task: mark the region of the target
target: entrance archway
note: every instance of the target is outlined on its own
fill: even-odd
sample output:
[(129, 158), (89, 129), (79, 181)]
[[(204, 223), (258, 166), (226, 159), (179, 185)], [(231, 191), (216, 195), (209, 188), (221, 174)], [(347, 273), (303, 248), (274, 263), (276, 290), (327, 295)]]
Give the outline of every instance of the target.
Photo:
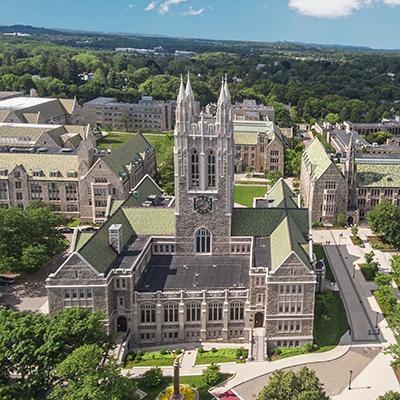
[(119, 316), (117, 319), (117, 332), (126, 332), (127, 330), (127, 318), (123, 316)]
[(349, 226), (350, 226), (354, 224), (354, 219), (351, 215), (349, 218), (348, 216), (347, 223)]
[(254, 320), (254, 328), (259, 328), (263, 327), (264, 322), (264, 318), (263, 313), (259, 312), (258, 311), (255, 315)]

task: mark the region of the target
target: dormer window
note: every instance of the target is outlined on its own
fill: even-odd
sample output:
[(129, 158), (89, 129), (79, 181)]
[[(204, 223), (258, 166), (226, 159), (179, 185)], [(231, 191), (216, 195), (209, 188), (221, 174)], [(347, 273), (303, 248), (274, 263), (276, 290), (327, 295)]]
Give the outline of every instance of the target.
[(7, 176), (8, 174), (8, 170), (5, 168), (1, 168), (0, 166), (0, 176)]
[(73, 178), (77, 177), (77, 172), (75, 171), (68, 171), (67, 173), (67, 177), (69, 178)]
[(43, 171), (38, 169), (36, 170), (31, 171), (33, 172), (33, 177), (42, 177), (43, 175)]
[(52, 170), (49, 172), (49, 176), (53, 178), (56, 178), (60, 176), (60, 172), (57, 170)]

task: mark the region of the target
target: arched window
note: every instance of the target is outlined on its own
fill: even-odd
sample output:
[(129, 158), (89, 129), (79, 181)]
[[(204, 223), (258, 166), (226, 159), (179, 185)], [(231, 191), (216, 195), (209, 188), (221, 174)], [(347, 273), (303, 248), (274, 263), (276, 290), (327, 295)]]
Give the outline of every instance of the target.
[(213, 302), (209, 304), (208, 309), (208, 320), (211, 321), (221, 321), (222, 319), (222, 312), (223, 310), (222, 303), (217, 302)]
[(190, 168), (191, 174), (191, 186), (194, 187), (199, 187), (199, 176), (200, 178), (199, 169), (199, 155), (197, 150), (192, 150), (191, 155), (191, 164)]
[(177, 322), (178, 320), (178, 304), (174, 303), (168, 303), (164, 305), (164, 322)]
[(208, 133), (211, 135), (215, 134), (214, 133), (214, 126), (213, 124), (209, 124), (208, 127)]
[(213, 151), (209, 151), (208, 156), (208, 188), (212, 188), (216, 187), (216, 157), (214, 152)]
[(196, 249), (197, 254), (198, 253), (211, 253), (211, 234), (209, 230), (205, 228), (201, 228), (196, 231), (195, 237)]
[(153, 304), (144, 304), (142, 305), (141, 306), (141, 322), (144, 323), (155, 323), (156, 318), (156, 314), (155, 305)]
[(186, 320), (187, 322), (191, 322), (200, 321), (201, 317), (201, 304), (199, 303), (191, 303), (186, 306)]
[(240, 321), (244, 319), (244, 306), (242, 302), (235, 302), (230, 304), (230, 320), (233, 321)]

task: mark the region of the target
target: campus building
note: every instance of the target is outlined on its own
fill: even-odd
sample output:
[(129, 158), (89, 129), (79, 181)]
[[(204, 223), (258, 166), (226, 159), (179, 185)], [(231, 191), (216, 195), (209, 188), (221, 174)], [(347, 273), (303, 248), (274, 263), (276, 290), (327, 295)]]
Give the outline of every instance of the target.
[(257, 104), (256, 100), (249, 99), (245, 99), (240, 103), (236, 103), (233, 106), (233, 116), (234, 120), (247, 121), (267, 121), (274, 122), (275, 118), (275, 110), (273, 106), (266, 106), (263, 104)]
[(36, 96), (36, 91), (32, 88), (30, 96), (10, 95), (13, 97), (0, 98), (0, 122), (11, 123), (46, 124), (73, 125), (82, 125), (83, 123), (80, 113), (80, 107), (76, 99), (41, 98)]
[(197, 113), (190, 81), (185, 88), (182, 80), (177, 101), (174, 156), (175, 174), (175, 198), (165, 197), (151, 178), (147, 176), (134, 188), (134, 192), (124, 203), (114, 202), (111, 208), (111, 217), (89, 240), (80, 242), (75, 251), (46, 281), (50, 313), (56, 312), (67, 307), (77, 306), (104, 311), (106, 328), (127, 339), (130, 347), (158, 345), (163, 346), (175, 343), (208, 341), (250, 343), (261, 347), (260, 352), (265, 355), (268, 347), (281, 346), (299, 346), (313, 341), (314, 302), (317, 279), (311, 241), (308, 210), (298, 206), (296, 197), (282, 179), (273, 187), (266, 198), (256, 200), (253, 208), (235, 208), (233, 199), (235, 152), (232, 106), (226, 80), (222, 83), (216, 114)]
[(362, 152), (356, 144), (352, 134), (349, 141), (344, 148), (348, 151), (344, 154), (329, 155), (321, 142), (315, 137), (303, 153), (301, 164), (300, 190), (305, 206), (311, 209), (312, 221), (330, 224), (335, 223), (338, 212), (344, 214), (349, 224), (365, 220), (367, 212), (385, 199), (400, 207), (400, 157), (398, 153), (378, 153)]
[[(19, 126), (10, 126), (0, 125), (0, 144), (3, 140), (0, 150), (0, 207), (10, 207), (14, 206), (24, 208), (33, 200), (40, 200), (52, 206), (53, 210), (69, 217), (80, 217), (82, 221), (101, 222), (106, 220), (113, 200), (124, 200), (129, 196), (130, 192), (145, 175), (156, 176), (156, 157), (154, 149), (141, 134), (136, 134), (122, 146), (110, 152), (96, 149), (96, 140), (88, 126), (83, 132), (77, 128), (78, 133), (71, 136), (71, 132), (65, 133), (65, 126), (51, 125), (52, 129), (46, 125), (28, 126), (24, 129)], [(3, 128), (7, 130), (7, 136), (2, 136)], [(10, 148), (10, 139), (14, 145)], [(28, 141), (33, 146), (27, 146)]]
[(267, 173), (273, 171), (279, 171), (283, 177), (284, 171), (284, 156), (287, 140), (279, 128), (271, 121), (233, 120), (234, 129), (235, 149), (235, 171), (238, 173), (245, 172), (249, 170), (261, 173)]
[(115, 98), (100, 97), (87, 102), (83, 104), (82, 111), (85, 122), (95, 127), (108, 128), (126, 131), (147, 130), (158, 131), (167, 131), (173, 129), (175, 121), (174, 121), (176, 102), (172, 101), (165, 102), (155, 100), (149, 96), (142, 96), (142, 99), (137, 103), (118, 102)]

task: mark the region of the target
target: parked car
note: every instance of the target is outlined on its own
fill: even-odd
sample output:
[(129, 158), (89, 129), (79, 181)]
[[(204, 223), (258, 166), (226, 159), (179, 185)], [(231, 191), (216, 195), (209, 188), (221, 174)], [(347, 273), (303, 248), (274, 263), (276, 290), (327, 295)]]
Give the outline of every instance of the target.
[(4, 277), (0, 277), (0, 286), (9, 286), (13, 284), (13, 280), (11, 279), (9, 279)]

